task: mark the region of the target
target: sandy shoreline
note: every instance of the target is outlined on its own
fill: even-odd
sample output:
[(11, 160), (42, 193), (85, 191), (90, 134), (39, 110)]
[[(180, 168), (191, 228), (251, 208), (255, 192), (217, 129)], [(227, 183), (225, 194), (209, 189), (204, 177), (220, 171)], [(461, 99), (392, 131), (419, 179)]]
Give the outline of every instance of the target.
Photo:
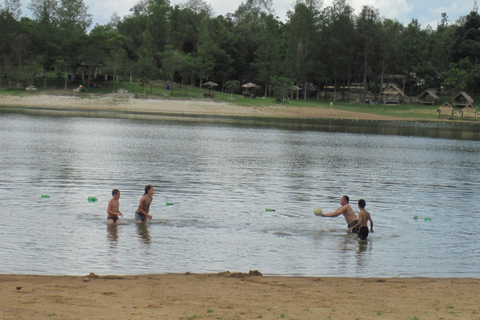
[(38, 94), (20, 97), (16, 96), (0, 96), (0, 106), (9, 107), (26, 107), (42, 109), (75, 110), (94, 110), (131, 112), (162, 113), (172, 114), (191, 115), (241, 116), (258, 117), (308, 118), (329, 118), (371, 120), (397, 120), (399, 118), (325, 108), (282, 106), (277, 105), (257, 107), (238, 106), (222, 102), (211, 100), (138, 99), (128, 95), (115, 94), (109, 95), (86, 97), (81, 97), (69, 95), (58, 95)]
[(200, 319), (408, 319), (480, 319), (478, 306), (480, 299), (478, 295), (480, 279), (442, 279), (416, 278), (398, 279), (290, 277), (253, 276), (226, 272), (217, 274), (182, 274), (123, 276), (99, 276), (94, 275), (82, 277), (68, 276), (0, 275), (1, 302), (0, 319)]

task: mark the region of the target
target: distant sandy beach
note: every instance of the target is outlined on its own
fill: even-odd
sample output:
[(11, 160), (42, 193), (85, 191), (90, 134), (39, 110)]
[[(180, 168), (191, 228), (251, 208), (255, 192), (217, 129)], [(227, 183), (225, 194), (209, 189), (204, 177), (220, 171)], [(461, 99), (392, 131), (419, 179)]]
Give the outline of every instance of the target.
[(223, 102), (217, 102), (213, 100), (202, 100), (149, 99), (135, 98), (131, 95), (119, 94), (85, 97), (70, 95), (36, 94), (27, 96), (0, 96), (0, 107), (25, 107), (42, 109), (75, 110), (82, 110), (134, 112), (139, 112), (163, 114), (227, 116), (265, 117), (300, 118), (328, 118), (370, 120), (398, 120), (398, 118), (318, 107), (319, 108), (274, 105), (270, 106), (253, 107), (239, 106)]
[(83, 277), (67, 276), (0, 275), (1, 304), (0, 319), (143, 319), (298, 319), (302, 320), (337, 319), (420, 319), (480, 319), (479, 299), (480, 279), (463, 279), (391, 278), (387, 279), (290, 277), (261, 276), (257, 271), (249, 274), (224, 272), (219, 274), (181, 274), (122, 276), (99, 276), (92, 274)]

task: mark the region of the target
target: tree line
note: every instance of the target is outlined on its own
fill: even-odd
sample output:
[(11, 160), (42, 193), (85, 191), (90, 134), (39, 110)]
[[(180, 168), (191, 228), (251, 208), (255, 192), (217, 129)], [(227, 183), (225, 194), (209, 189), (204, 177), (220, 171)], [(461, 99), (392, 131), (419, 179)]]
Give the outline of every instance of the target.
[(443, 13), (437, 26), (422, 28), (415, 18), (406, 26), (396, 20), (382, 18), (375, 7), (364, 6), (358, 14), (343, 0), (335, 0), (332, 5), (323, 8), (321, 0), (295, 0), (284, 23), (273, 14), (271, 0), (246, 0), (231, 14), (215, 16), (210, 5), (202, 0), (189, 0), (182, 5), (171, 6), (168, 0), (140, 0), (123, 19), (114, 13), (108, 24), (92, 26), (92, 17), (82, 0), (30, 0), (28, 7), (32, 13), (32, 19), (21, 15), (20, 0), (6, 0), (0, 11), (0, 80), (10, 86), (33, 82), (33, 76), (54, 72), (66, 82), (80, 76), (94, 79), (99, 66), (102, 73), (123, 81), (133, 78), (145, 85), (159, 79), (178, 84), (200, 85), (207, 80), (217, 82), (222, 91), (227, 83), (232, 91), (232, 84), (254, 82), (261, 87), (261, 94), (272, 95), (273, 88), (286, 84), (300, 86), (306, 94), (310, 88), (332, 88), (345, 95), (347, 87), (358, 87), (364, 100), (368, 91), (379, 94), (386, 83), (394, 82), (409, 95), (418, 94), (427, 88), (446, 89), (474, 93), (480, 84), (480, 16), (475, 9), (454, 23), (449, 23), (447, 14)]

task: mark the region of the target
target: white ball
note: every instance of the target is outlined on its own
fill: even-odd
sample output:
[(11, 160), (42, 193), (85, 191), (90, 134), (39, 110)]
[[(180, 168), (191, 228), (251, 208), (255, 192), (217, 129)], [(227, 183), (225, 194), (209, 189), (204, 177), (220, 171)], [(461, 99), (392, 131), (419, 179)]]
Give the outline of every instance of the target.
[(315, 212), (313, 213), (317, 216), (320, 216), (323, 212), (321, 208), (320, 207), (316, 207), (313, 212)]

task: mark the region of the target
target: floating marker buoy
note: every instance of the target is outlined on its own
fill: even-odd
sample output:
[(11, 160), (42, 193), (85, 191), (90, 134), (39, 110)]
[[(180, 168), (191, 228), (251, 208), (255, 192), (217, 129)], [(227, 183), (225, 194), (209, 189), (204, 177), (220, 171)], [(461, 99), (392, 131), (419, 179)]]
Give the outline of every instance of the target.
[(267, 208), (265, 210), (266, 212), (270, 212), (275, 211), (275, 209)]
[(95, 197), (88, 197), (88, 201), (91, 202), (96, 202), (98, 199)]
[(418, 219), (418, 215), (416, 215), (412, 218), (416, 220)]
[(50, 196), (48, 195), (41, 195), (41, 198), (50, 198)]
[(171, 202), (166, 202), (166, 206), (170, 206), (174, 204)]
[(428, 221), (430, 221), (432, 219), (428, 217), (424, 217), (426, 218), (423, 220)]

